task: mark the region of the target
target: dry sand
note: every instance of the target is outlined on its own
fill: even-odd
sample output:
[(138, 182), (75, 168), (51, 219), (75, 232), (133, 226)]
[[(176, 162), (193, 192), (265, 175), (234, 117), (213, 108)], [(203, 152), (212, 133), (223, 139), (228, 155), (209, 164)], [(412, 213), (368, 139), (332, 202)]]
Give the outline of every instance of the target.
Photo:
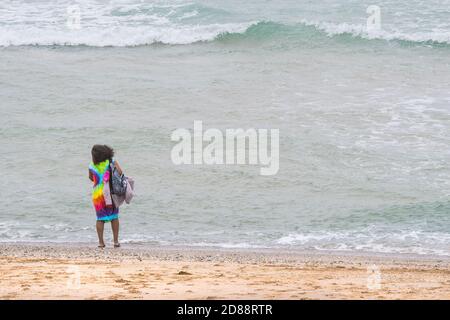
[(0, 298), (5, 299), (450, 299), (450, 259), (439, 257), (421, 257), (380, 255), (374, 256), (349, 254), (298, 252), (261, 250), (257, 251), (233, 250), (197, 249), (127, 246), (117, 249), (99, 249), (94, 246), (81, 245), (29, 244), (0, 244)]

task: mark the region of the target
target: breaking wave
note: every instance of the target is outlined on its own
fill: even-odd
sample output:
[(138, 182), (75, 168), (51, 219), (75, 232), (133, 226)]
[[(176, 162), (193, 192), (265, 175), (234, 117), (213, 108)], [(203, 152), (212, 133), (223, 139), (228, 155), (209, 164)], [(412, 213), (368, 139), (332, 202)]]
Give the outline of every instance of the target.
[(180, 45), (215, 41), (226, 42), (252, 40), (263, 41), (277, 39), (294, 42), (312, 42), (333, 39), (360, 41), (380, 41), (397, 42), (407, 45), (450, 46), (450, 32), (413, 33), (391, 32), (382, 30), (368, 32), (365, 26), (345, 23), (338, 24), (323, 22), (315, 22), (303, 21), (297, 24), (289, 25), (268, 21), (256, 21), (256, 22), (211, 24), (201, 25), (168, 25), (106, 26), (90, 26), (75, 30), (48, 28), (33, 26), (8, 26), (0, 27), (0, 46), (6, 47), (11, 46), (81, 46), (104, 47), (125, 47), (142, 46), (155, 44)]

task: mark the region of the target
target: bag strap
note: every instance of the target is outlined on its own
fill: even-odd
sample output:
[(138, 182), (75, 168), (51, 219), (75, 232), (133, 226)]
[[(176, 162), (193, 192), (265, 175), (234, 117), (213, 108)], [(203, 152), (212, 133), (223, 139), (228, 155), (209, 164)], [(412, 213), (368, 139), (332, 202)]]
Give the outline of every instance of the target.
[(111, 195), (113, 190), (112, 185), (113, 171), (114, 165), (112, 160), (111, 160), (108, 167), (109, 167), (110, 176), (109, 179), (109, 184), (111, 192)]

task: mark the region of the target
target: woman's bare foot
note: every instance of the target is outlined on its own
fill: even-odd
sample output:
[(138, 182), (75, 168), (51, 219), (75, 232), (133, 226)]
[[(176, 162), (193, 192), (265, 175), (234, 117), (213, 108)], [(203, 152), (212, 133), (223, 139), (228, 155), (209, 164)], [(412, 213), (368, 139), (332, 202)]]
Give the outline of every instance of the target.
[(114, 248), (119, 248), (120, 247), (120, 243), (115, 243), (114, 246)]
[(100, 243), (98, 246), (98, 248), (105, 248), (105, 244), (104, 243)]

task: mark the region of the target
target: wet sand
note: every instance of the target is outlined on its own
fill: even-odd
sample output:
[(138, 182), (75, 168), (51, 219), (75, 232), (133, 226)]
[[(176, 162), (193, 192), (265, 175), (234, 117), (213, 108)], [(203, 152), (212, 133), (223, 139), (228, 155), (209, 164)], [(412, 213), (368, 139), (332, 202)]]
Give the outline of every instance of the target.
[(310, 252), (262, 250), (246, 250), (202, 248), (148, 247), (129, 244), (117, 249), (110, 248), (100, 249), (93, 245), (79, 244), (44, 244), (0, 244), (0, 299), (7, 299), (450, 299), (450, 259), (446, 257), (434, 257), (391, 255), (374, 255), (347, 253)]

